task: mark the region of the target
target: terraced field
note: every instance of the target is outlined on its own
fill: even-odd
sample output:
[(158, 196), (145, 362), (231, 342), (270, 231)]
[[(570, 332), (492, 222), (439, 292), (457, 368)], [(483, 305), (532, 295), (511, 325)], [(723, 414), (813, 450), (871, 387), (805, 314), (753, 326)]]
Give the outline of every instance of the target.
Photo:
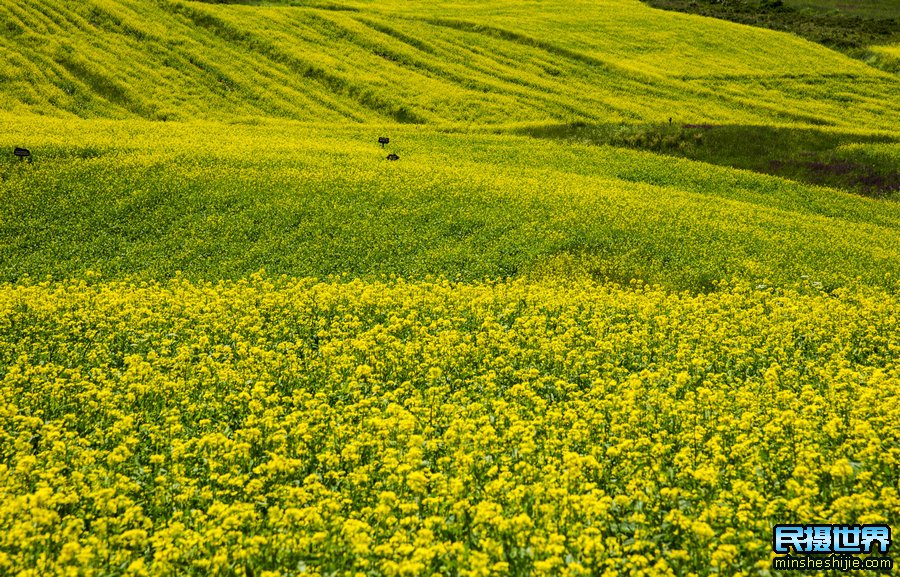
[[(792, 35), (648, 7), (638, 0), (453, 2), (199, 2), (184, 0), (51, 0), (38, 3), (0, 2), (0, 152), (0, 264), (0, 575), (173, 575), (255, 577), (314, 575), (764, 575), (772, 572), (771, 530), (776, 523), (898, 523), (900, 295), (900, 76)], [(31, 150), (27, 161), (11, 155), (15, 146)]]

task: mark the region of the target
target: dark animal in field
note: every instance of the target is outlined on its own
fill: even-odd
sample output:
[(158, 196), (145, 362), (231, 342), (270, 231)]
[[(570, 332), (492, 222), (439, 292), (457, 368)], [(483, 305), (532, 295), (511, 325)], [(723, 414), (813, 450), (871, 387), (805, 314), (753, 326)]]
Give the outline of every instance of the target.
[(386, 159), (392, 161), (399, 160), (399, 156), (397, 154), (393, 153), (387, 155)]
[(387, 137), (380, 137), (379, 136), (378, 141), (382, 146), (383, 149), (384, 145), (389, 143), (390, 141), (391, 140)]
[(31, 157), (31, 152), (27, 149), (19, 147), (14, 148), (14, 155), (18, 158), (23, 159)]

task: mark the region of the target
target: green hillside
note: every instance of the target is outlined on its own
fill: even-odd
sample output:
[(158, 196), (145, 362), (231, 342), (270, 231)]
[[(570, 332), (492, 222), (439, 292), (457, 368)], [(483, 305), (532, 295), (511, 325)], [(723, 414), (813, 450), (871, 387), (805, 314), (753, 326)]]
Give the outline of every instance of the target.
[[(709, 290), (713, 280), (734, 278), (785, 285), (807, 278), (838, 287), (859, 276), (871, 284), (892, 286), (900, 257), (900, 204), (635, 150), (501, 134), (441, 133), (413, 127), (331, 127), (282, 122), (255, 126), (46, 119), (39, 126), (29, 120), (8, 120), (5, 147), (29, 138), (37, 152), (33, 163), (8, 162), (0, 172), (5, 205), (0, 230), (0, 278), (13, 281), (25, 275), (69, 277), (90, 269), (114, 277), (133, 273), (145, 278), (169, 278), (178, 271), (199, 279), (239, 278), (263, 268), (271, 274), (314, 276), (348, 273), (354, 276), (398, 275), (415, 278), (432, 275), (471, 280), (548, 272), (628, 282), (632, 278), (680, 289)], [(893, 145), (859, 144), (856, 155), (871, 153), (883, 164), (896, 167)], [(389, 162), (375, 140), (388, 133), (401, 161)]]
[[(45, 2), (33, 7), (3, 3), (2, 71), (3, 125), (0, 146), (31, 146), (33, 163), (0, 163), (0, 191), (7, 198), (0, 227), (0, 273), (5, 280), (48, 274), (65, 277), (89, 270), (164, 279), (178, 271), (200, 278), (236, 278), (263, 268), (288, 275), (442, 275), (466, 279), (556, 271), (622, 281), (635, 278), (676, 288), (708, 290), (717, 279), (788, 283), (810, 275), (832, 284), (859, 277), (880, 285), (897, 263), (896, 205), (708, 165), (714, 163), (892, 199), (900, 179), (897, 163), (868, 147), (894, 147), (900, 112), (890, 96), (900, 89), (900, 79), (788, 34), (652, 9), (636, 1), (566, 3), (474, 2), (468, 4), (276, 3), (220, 4), (168, 1)], [(375, 139), (389, 134), (402, 162), (386, 163)], [(685, 132), (654, 127), (700, 126)], [(703, 134), (707, 126), (730, 127)], [(672, 160), (671, 154), (702, 162)]]
[(164, 120), (229, 119), (263, 117), (299, 120), (477, 125), (556, 121), (629, 122), (675, 120), (689, 122), (743, 123), (798, 122), (859, 128), (892, 128), (900, 122), (900, 111), (887, 104), (900, 87), (900, 81), (827, 49), (784, 34), (654, 10), (632, 0), (522, 3), (514, 0), (436, 5), (412, 2), (289, 3), (260, 6), (211, 4), (173, 0), (142, 0), (67, 2), (52, 0), (33, 5), (5, 2), (0, 8), (0, 109), (19, 114)]
[[(343, 1), (1, 0), (0, 10), (0, 576), (115, 577), (530, 577), (784, 575), (771, 544), (774, 524), (900, 524), (900, 106), (900, 76), (890, 73), (895, 44), (878, 47), (881, 69), (797, 35), (649, 7), (639, 0)], [(890, 560), (877, 554), (854, 557), (869, 572)]]
[[(701, 1), (686, 0), (643, 0), (649, 5), (654, 7), (719, 18), (739, 23), (792, 33), (872, 64), (872, 47), (900, 42), (900, 6), (893, 0), (708, 0)], [(882, 67), (894, 72), (890, 67)]]

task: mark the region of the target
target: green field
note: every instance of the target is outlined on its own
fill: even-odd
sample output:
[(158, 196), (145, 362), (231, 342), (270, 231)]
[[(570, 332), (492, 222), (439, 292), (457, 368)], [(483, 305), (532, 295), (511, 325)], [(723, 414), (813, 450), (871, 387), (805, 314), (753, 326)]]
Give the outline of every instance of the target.
[(673, 117), (682, 123), (799, 123), (891, 131), (900, 121), (900, 111), (888, 104), (900, 85), (899, 79), (790, 35), (656, 11), (629, 0), (545, 4), (532, 9), (513, 1), (435, 7), (407, 2), (389, 8), (380, 3), (347, 4), (344, 10), (323, 7), (218, 5), (189, 2), (44, 2), (37, 11), (6, 2), (0, 9), (2, 24), (2, 110), (17, 114), (161, 120), (238, 120), (264, 117), (323, 122), (394, 122), (463, 127), (551, 121), (658, 122)]
[[(345, 1), (48, 0), (35, 4), (0, 2), (0, 566), (0, 575), (207, 576), (768, 575), (772, 572), (772, 525), (787, 523), (899, 523), (900, 369), (900, 76), (891, 72), (896, 40), (864, 45), (871, 57), (774, 30), (648, 6), (637, 0), (504, 0), (454, 3)], [(798, 2), (784, 2), (797, 13), (878, 21), (898, 17), (893, 3)], [(15, 146), (31, 150), (27, 161), (12, 155)]]
[(894, 0), (704, 0), (646, 0), (646, 4), (659, 8), (723, 19), (738, 23), (767, 28), (773, 30), (791, 33), (842, 52), (889, 72), (898, 73), (900, 69), (896, 58), (886, 58), (880, 46), (897, 44), (900, 40), (900, 9)]
[[(332, 128), (283, 122), (269, 126), (93, 121), (47, 121), (38, 129), (31, 123), (9, 122), (23, 136), (28, 129), (40, 155), (31, 163), (8, 162), (3, 171), (5, 204), (0, 247), (0, 276), (11, 282), (26, 276), (68, 278), (92, 269), (108, 277), (168, 278), (179, 272), (196, 279), (239, 278), (263, 268), (271, 274), (320, 277), (344, 273), (370, 278), (393, 274), (416, 278), (432, 275), (467, 280), (552, 272), (622, 282), (635, 279), (676, 289), (709, 290), (716, 279), (788, 285), (807, 277), (834, 287), (858, 277), (873, 285), (892, 286), (900, 252), (900, 204), (642, 151), (500, 134), (441, 132), (409, 127)], [(389, 163), (375, 140), (387, 129), (402, 160)], [(77, 147), (66, 142), (70, 134), (85, 135)]]

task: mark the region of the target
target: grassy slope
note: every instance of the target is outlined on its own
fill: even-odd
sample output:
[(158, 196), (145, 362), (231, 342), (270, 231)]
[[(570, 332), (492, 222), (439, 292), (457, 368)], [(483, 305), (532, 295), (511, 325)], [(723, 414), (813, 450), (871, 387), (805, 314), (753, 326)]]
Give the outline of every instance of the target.
[[(339, 10), (303, 5), (218, 5), (172, 0), (105, 0), (77, 4), (49, 1), (27, 10), (15, 4), (3, 4), (2, 89), (5, 129), (0, 146), (28, 145), (36, 152), (34, 164), (0, 163), (0, 192), (5, 200), (0, 223), (0, 272), (5, 280), (30, 275), (71, 276), (91, 267), (110, 275), (170, 276), (178, 270), (205, 278), (237, 277), (261, 268), (292, 274), (436, 274), (466, 279), (554, 270), (620, 280), (639, 278), (677, 288), (705, 289), (721, 277), (792, 282), (808, 275), (835, 285), (857, 276), (879, 285), (898, 264), (897, 207), (766, 177), (638, 152), (540, 142), (508, 134), (509, 127), (550, 125), (565, 120), (641, 123), (675, 116), (679, 121), (775, 124), (785, 126), (831, 125), (835, 135), (849, 130), (868, 139), (890, 135), (900, 118), (890, 99), (900, 80), (799, 38), (719, 21), (653, 10), (634, 0), (603, 2), (464, 2), (451, 5), (352, 3)], [(373, 140), (382, 133), (391, 135), (402, 162), (386, 163)], [(141, 123), (141, 119), (229, 120), (240, 124)]]
[(434, 273), (464, 280), (529, 273), (582, 273), (623, 281), (638, 278), (675, 288), (708, 289), (713, 279), (736, 277), (761, 282), (792, 283), (805, 277), (834, 286), (858, 276), (873, 284), (893, 284), (884, 274), (900, 265), (900, 205), (797, 184), (769, 177), (636, 151), (541, 141), (507, 135), (439, 133), (413, 128), (388, 128), (401, 161), (389, 163), (374, 140), (385, 128), (342, 129), (279, 123), (261, 126), (189, 125), (87, 121), (47, 121), (37, 134), (29, 121), (8, 121), (16, 135), (31, 131), (43, 154), (32, 163), (3, 164), (0, 191), (5, 200), (0, 232), (0, 274), (7, 280), (50, 273), (63, 278), (91, 268), (110, 276), (129, 274), (166, 279), (178, 270), (198, 278), (240, 277), (264, 267), (271, 273), (321, 276), (329, 274), (422, 276)]
[[(709, 122), (765, 125), (766, 130), (818, 127), (837, 148), (887, 167), (900, 165), (896, 141), (895, 78), (791, 36), (649, 9), (635, 2), (535, 2), (356, 4), (358, 11), (210, 5), (162, 0), (78, 3), (58, 1), (0, 5), (0, 111), (0, 150), (29, 145), (34, 163), (0, 159), (0, 282), (0, 307), (0, 494), (0, 572), (258, 576), (360, 572), (395, 575), (487, 573), (704, 575), (768, 570), (770, 525), (790, 518), (897, 524), (897, 296), (862, 287), (821, 292), (860, 280), (895, 290), (900, 253), (900, 205), (729, 168), (612, 146), (524, 137), (514, 132), (569, 123)], [(623, 281), (639, 278), (671, 288), (711, 289), (715, 279), (737, 277), (743, 286), (702, 296), (571, 281), (577, 273)], [(485, 283), (420, 282), (430, 274), (464, 280), (522, 274), (530, 278)], [(278, 274), (363, 276), (321, 283), (268, 279)], [(745, 283), (805, 284), (802, 292), (746, 289)], [(388, 163), (374, 139), (386, 133), (401, 161)], [(392, 272), (405, 278), (382, 283), (370, 278)], [(199, 282), (172, 279), (178, 269)], [(355, 547), (354, 526), (368, 548)]]
[(894, 156), (878, 152), (897, 148), (898, 135), (882, 134), (864, 134), (807, 128), (770, 126), (653, 124), (639, 125), (569, 123), (561, 125), (544, 125), (520, 128), (517, 132), (541, 138), (562, 139), (575, 142), (633, 148), (772, 175), (812, 184), (839, 188), (878, 198), (897, 199), (900, 195), (900, 164)]
[(900, 43), (892, 44), (880, 46), (874, 46), (868, 47), (873, 59), (878, 66), (884, 69), (896, 72), (900, 72)]
[(900, 5), (892, 0), (727, 0), (723, 2), (684, 0), (646, 0), (647, 4), (659, 8), (725, 19), (734, 22), (776, 30), (789, 32), (840, 51), (890, 72), (900, 71), (896, 58), (889, 58), (879, 46), (900, 43)]
[(393, 5), (373, 2), (352, 3), (353, 10), (329, 10), (299, 6), (233, 6), (171, 0), (95, 0), (78, 4), (52, 0), (29, 7), (7, 2), (0, 6), (0, 48), (0, 106), (8, 111), (89, 117), (168, 119), (232, 119), (236, 117), (277, 117), (301, 120), (483, 124), (547, 121), (657, 121), (673, 116), (682, 120), (743, 123), (806, 122), (861, 128), (890, 128), (900, 122), (900, 112), (885, 103), (898, 89), (900, 80), (789, 35), (653, 10), (633, 0), (526, 3), (512, 1), (435, 6), (417, 1)]

